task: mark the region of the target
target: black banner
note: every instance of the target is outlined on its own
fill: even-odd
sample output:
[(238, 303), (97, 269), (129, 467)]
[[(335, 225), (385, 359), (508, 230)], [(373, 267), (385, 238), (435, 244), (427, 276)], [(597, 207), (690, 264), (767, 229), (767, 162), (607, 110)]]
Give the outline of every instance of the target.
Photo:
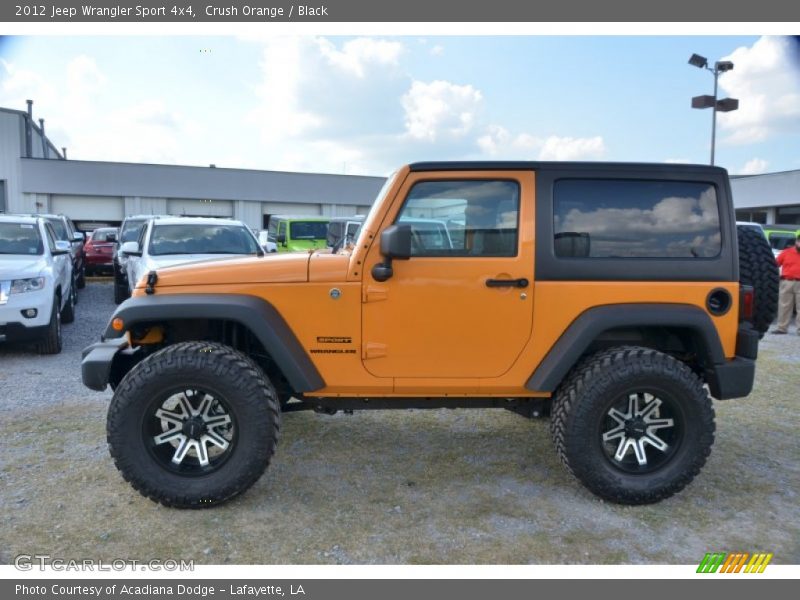
[(175, 0), (93, 1), (62, 0), (55, 2), (3, 2), (0, 6), (0, 21), (17, 22), (340, 22), (710, 22), (787, 22), (800, 21), (800, 3), (783, 0), (762, 0), (758, 2), (745, 2), (741, 0), (673, 0), (669, 2), (644, 2), (640, 0), (561, 0), (557, 2), (546, 1), (494, 0), (488, 2), (473, 0), (405, 0), (401, 2), (378, 2), (374, 0), (310, 0), (306, 3), (281, 0), (205, 0), (198, 2)]
[(457, 598), (461, 600), (486, 600), (492, 598), (511, 600), (548, 597), (597, 598), (645, 595), (649, 600), (700, 597), (700, 593), (731, 598), (752, 597), (757, 594), (779, 597), (782, 593), (789, 597), (794, 582), (790, 580), (714, 577), (694, 580), (446, 580), (235, 580), (96, 580), (63, 579), (59, 581), (43, 579), (22, 581), (5, 580), (0, 583), (0, 596), (6, 600), (129, 600), (133, 598), (145, 598), (152, 600), (243, 600), (283, 598), (297, 600), (342, 600), (371, 599), (392, 600)]

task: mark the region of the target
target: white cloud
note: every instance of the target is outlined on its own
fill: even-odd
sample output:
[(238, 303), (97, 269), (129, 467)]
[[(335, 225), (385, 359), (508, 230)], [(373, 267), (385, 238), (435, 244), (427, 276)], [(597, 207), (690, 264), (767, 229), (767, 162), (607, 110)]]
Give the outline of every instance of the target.
[(739, 47), (725, 59), (734, 62), (734, 69), (720, 76), (719, 85), (725, 95), (740, 99), (739, 109), (729, 113), (720, 113), (718, 117), (721, 130), (727, 134), (723, 141), (733, 144), (749, 144), (763, 141), (776, 134), (800, 131), (800, 71), (798, 67), (795, 42), (787, 37), (762, 37), (750, 47)]
[(34, 116), (46, 115), (48, 136), (59, 146), (67, 146), (70, 158), (90, 160), (165, 162), (185, 162), (185, 148), (193, 143), (186, 139), (198, 131), (198, 127), (187, 120), (178, 112), (170, 109), (161, 98), (150, 98), (123, 105), (112, 105), (109, 100), (111, 84), (108, 76), (102, 72), (93, 58), (85, 55), (79, 55), (66, 60), (63, 69), (64, 79), (61, 85), (48, 82), (34, 72), (4, 61), (0, 67), (6, 74), (0, 85), (0, 105), (25, 110), (25, 98), (35, 99)]
[(443, 137), (462, 137), (471, 132), (474, 126), (483, 101), (482, 93), (471, 85), (460, 85), (441, 80), (436, 80), (429, 83), (414, 81), (406, 94), (402, 97), (402, 105), (405, 112), (405, 123), (408, 136), (413, 139), (435, 142)]
[(739, 170), (738, 174), (747, 175), (752, 175), (764, 173), (767, 171), (769, 165), (768, 161), (756, 157), (746, 162), (743, 167)]
[(331, 42), (324, 38), (318, 38), (317, 43), (320, 51), (330, 65), (341, 69), (361, 78), (365, 76), (367, 69), (371, 66), (396, 66), (404, 49), (403, 43), (369, 38), (359, 38), (346, 42), (340, 50)]
[(431, 48), (429, 52), (432, 56), (441, 56), (444, 52), (444, 47), (441, 45), (436, 45), (432, 47)]
[(689, 164), (693, 162), (689, 159), (685, 158), (668, 158), (663, 160), (664, 163), (673, 164)]
[(494, 125), (488, 127), (485, 134), (477, 138), (477, 144), (484, 155), (495, 158), (506, 158), (552, 160), (563, 160), (561, 161), (600, 159), (606, 154), (604, 139), (600, 136), (584, 138), (553, 136), (542, 138), (526, 133), (512, 134), (503, 127)]

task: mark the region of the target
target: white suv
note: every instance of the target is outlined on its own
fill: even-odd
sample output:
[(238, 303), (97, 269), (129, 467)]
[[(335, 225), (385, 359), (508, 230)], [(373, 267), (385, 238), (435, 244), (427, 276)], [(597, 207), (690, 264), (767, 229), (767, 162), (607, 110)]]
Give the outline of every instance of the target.
[(0, 341), (36, 341), (38, 351), (43, 354), (57, 354), (62, 348), (61, 323), (73, 322), (76, 289), (70, 253), (70, 242), (57, 241), (52, 226), (44, 219), (39, 217), (0, 215)]
[(133, 291), (140, 279), (149, 272), (161, 268), (186, 263), (256, 255), (263, 256), (264, 252), (253, 232), (242, 222), (230, 219), (187, 217), (162, 217), (149, 221), (142, 230), (138, 241), (125, 242), (120, 247), (119, 252), (127, 256), (126, 268), (129, 292)]

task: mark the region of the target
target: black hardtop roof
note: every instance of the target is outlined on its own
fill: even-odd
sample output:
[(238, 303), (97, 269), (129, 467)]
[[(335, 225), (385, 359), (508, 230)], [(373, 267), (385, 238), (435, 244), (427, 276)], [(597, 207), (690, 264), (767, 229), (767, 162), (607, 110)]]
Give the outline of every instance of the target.
[(679, 172), (727, 174), (726, 168), (715, 166), (696, 164), (672, 163), (646, 163), (572, 161), (568, 162), (554, 161), (438, 161), (436, 162), (418, 162), (408, 165), (412, 172), (434, 171), (485, 170), (533, 170), (537, 171), (554, 170), (596, 171), (625, 172), (646, 171), (650, 173), (662, 171), (666, 174)]

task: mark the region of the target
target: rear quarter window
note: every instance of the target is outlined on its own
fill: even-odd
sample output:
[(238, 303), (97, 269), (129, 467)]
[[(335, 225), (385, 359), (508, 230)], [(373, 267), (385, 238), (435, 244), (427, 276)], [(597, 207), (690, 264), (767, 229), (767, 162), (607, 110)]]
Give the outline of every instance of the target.
[(557, 258), (712, 258), (718, 256), (721, 250), (720, 214), (717, 191), (713, 184), (695, 181), (616, 180), (610, 179), (561, 179), (554, 182), (553, 197), (554, 251)]

